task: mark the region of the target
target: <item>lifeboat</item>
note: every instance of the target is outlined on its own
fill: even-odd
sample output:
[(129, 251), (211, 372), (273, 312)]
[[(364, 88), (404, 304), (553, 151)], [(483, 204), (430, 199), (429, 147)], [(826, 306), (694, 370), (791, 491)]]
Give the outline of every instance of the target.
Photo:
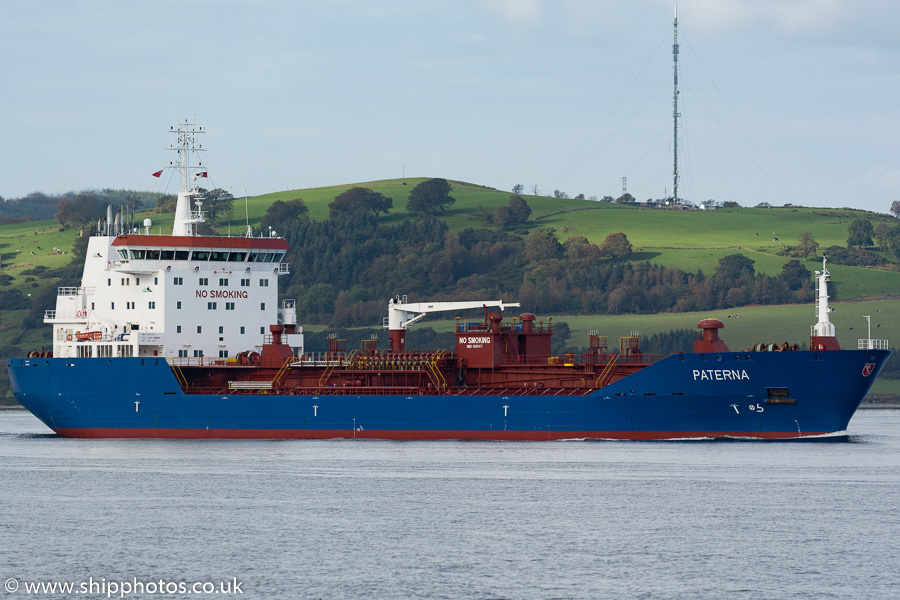
[(90, 331), (88, 332), (81, 332), (75, 334), (76, 339), (80, 341), (99, 341), (102, 335), (100, 331)]

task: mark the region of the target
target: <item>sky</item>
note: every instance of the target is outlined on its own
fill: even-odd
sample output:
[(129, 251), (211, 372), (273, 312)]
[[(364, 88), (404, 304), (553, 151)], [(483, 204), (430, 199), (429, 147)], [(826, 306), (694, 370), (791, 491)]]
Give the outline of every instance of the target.
[[(520, 183), (530, 193), (618, 197), (626, 190), (640, 200), (673, 194), (673, 3), (667, 0), (214, 0), (44, 0), (37, 2), (0, 1), (0, 196), (10, 200), (37, 191), (49, 194), (107, 188), (177, 193), (177, 178), (150, 176), (173, 160), (171, 126), (185, 119), (205, 127), (203, 161), (213, 187), (225, 188), (237, 197), (294, 189), (407, 177), (442, 177), (507, 190)], [(695, 202), (706, 200), (860, 208), (885, 213), (900, 194), (900, 3), (892, 0), (685, 0), (679, 3), (679, 197)]]

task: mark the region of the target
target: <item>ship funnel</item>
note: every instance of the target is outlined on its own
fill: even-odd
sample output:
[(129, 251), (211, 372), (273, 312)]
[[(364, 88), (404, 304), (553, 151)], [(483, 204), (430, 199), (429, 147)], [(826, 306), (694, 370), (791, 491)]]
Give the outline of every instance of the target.
[(110, 203), (107, 208), (106, 225), (105, 224), (106, 230), (106, 235), (110, 235), (113, 233), (110, 229), (112, 225), (113, 221), (113, 208)]

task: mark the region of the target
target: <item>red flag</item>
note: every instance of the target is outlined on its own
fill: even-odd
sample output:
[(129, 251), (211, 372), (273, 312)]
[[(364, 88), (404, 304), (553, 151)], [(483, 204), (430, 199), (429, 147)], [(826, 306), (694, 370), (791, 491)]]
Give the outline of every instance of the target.
[(199, 177), (207, 178), (208, 176), (208, 172), (204, 171), (197, 174), (196, 176)]
[(163, 173), (163, 169), (152, 174), (155, 177), (160, 178), (162, 173)]

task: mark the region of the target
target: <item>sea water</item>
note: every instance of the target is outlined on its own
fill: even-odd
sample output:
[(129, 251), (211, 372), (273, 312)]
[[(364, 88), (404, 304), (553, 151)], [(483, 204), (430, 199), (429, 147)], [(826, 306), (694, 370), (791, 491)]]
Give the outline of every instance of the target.
[[(895, 599), (900, 597), (900, 411), (865, 410), (853, 417), (847, 437), (804, 441), (556, 442), (410, 442), (355, 440), (312, 441), (84, 440), (58, 438), (27, 412), (0, 412), (0, 579), (7, 597), (150, 598), (168, 597), (323, 598), (788, 598)], [(68, 593), (47, 585), (72, 584)]]

